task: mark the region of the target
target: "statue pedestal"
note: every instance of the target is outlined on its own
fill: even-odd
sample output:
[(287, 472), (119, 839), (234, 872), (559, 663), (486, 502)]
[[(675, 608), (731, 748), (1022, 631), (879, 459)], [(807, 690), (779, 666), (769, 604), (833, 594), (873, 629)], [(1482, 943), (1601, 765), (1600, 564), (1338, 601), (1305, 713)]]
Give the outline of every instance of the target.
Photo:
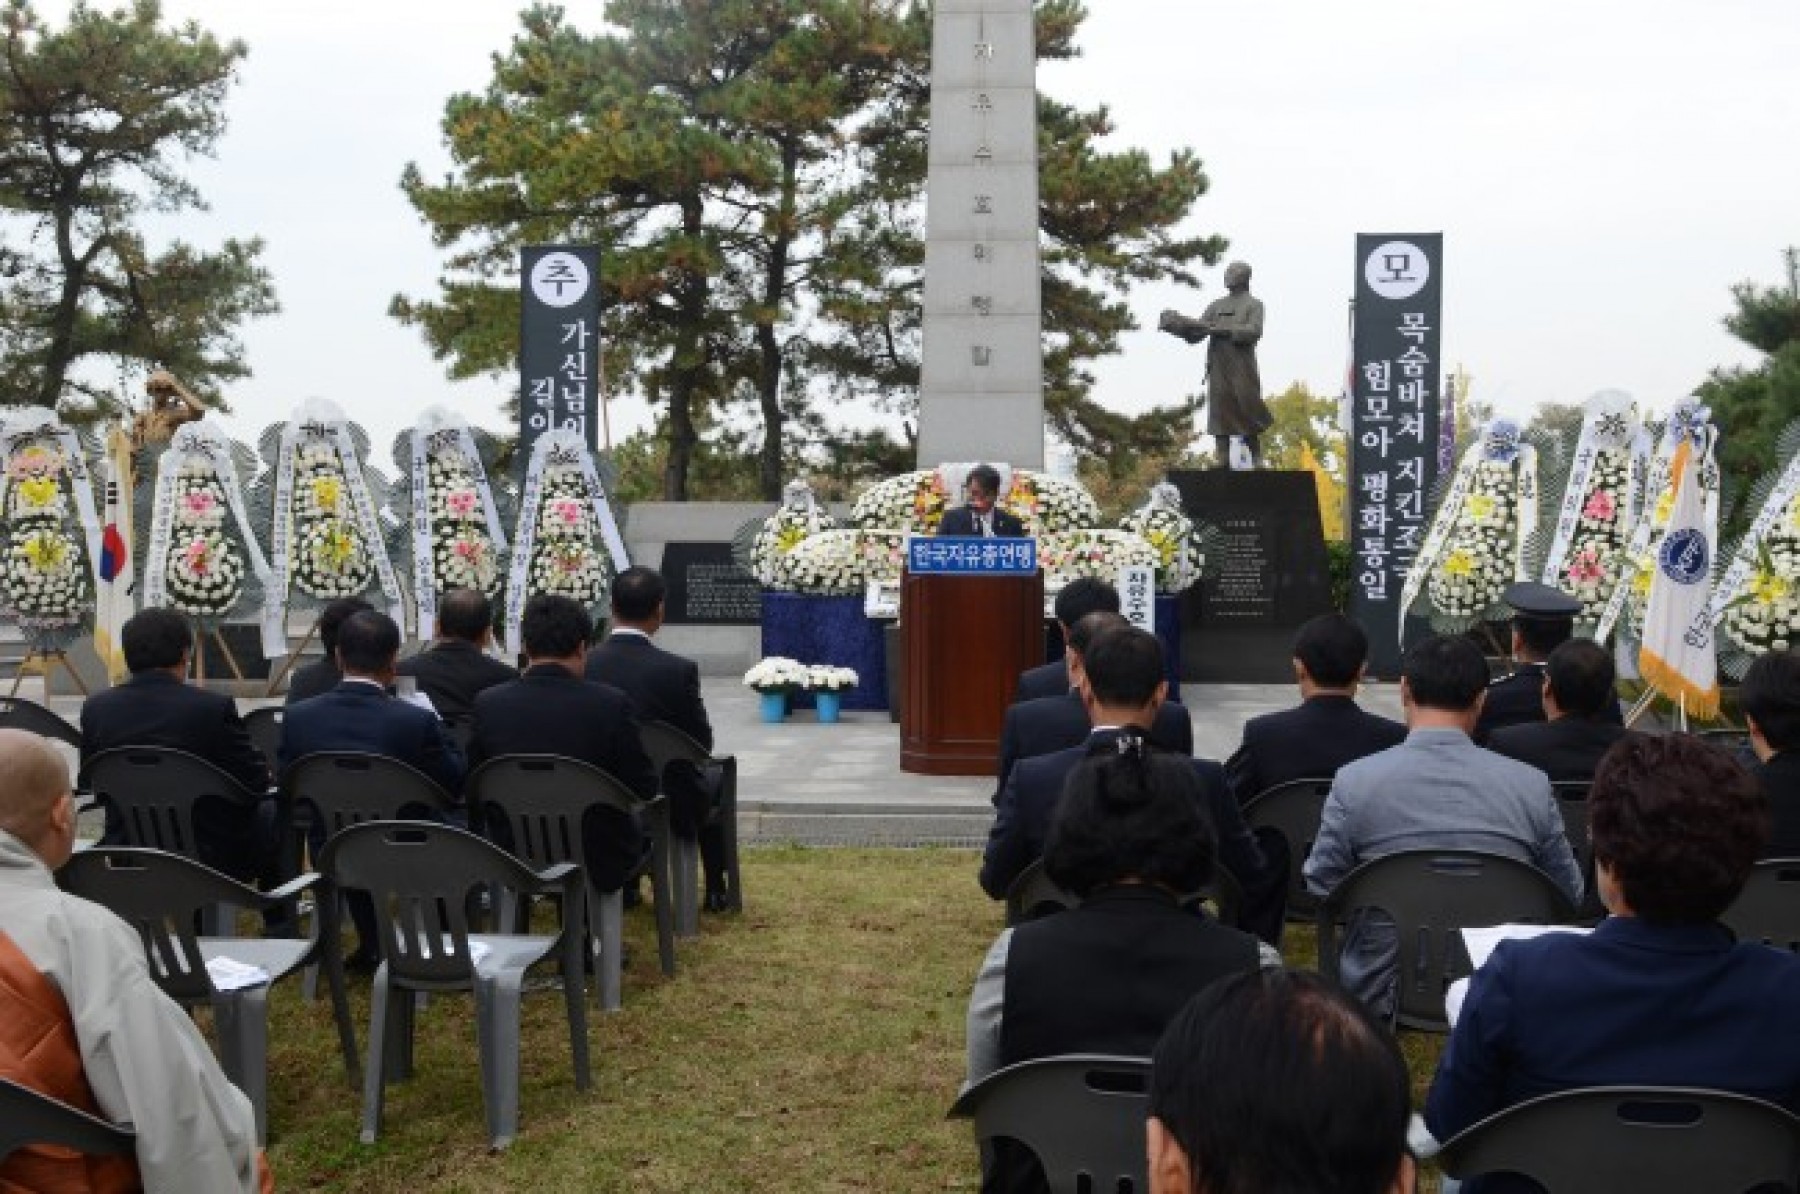
[(1286, 683), (1294, 680), (1291, 665), (1293, 632), (1310, 617), (1331, 611), (1330, 578), (1314, 478), (1306, 471), (1247, 471), (1207, 470), (1170, 473), (1188, 516), (1217, 528), (1223, 536), (1220, 573), (1190, 588), (1181, 601), (1182, 679), (1203, 682)]

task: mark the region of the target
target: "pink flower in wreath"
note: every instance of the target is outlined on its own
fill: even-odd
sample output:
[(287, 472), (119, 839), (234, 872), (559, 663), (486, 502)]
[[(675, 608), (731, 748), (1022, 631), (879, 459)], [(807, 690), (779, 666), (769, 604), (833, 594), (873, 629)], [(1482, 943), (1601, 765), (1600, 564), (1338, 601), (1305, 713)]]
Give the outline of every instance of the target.
[(210, 569), (210, 545), (202, 538), (189, 543), (182, 553), (183, 562), (189, 571), (196, 575), (205, 575)]
[(580, 525), (583, 513), (582, 502), (572, 498), (556, 498), (549, 503), (549, 512), (552, 519), (567, 528), (574, 528)]
[(473, 489), (458, 489), (447, 494), (445, 500), (446, 507), (450, 514), (458, 518), (466, 518), (474, 514), (478, 501), (478, 496)]
[(1567, 568), (1567, 574), (1570, 580), (1579, 583), (1598, 581), (1604, 577), (1597, 552), (1592, 548), (1585, 548), (1578, 552)]
[(217, 503), (213, 494), (204, 490), (192, 490), (183, 495), (183, 506), (186, 513), (191, 519), (202, 520), (212, 514), (216, 508)]
[(454, 554), (460, 559), (472, 563), (478, 562), (486, 555), (485, 544), (467, 538), (456, 542), (453, 547)]
[(1584, 506), (1582, 512), (1582, 517), (1603, 521), (1610, 521), (1616, 513), (1616, 502), (1608, 490), (1600, 489), (1591, 494)]

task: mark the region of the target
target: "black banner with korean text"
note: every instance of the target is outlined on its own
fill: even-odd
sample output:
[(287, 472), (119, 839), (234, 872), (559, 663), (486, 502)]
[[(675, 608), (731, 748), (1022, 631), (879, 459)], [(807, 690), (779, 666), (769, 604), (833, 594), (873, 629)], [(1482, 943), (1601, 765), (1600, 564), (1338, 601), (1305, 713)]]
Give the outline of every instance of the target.
[(522, 249), (521, 269), (520, 412), (520, 446), (517, 458), (522, 475), (537, 437), (552, 429), (576, 429), (591, 449), (598, 450), (600, 344), (599, 249), (591, 246), (529, 246)]
[(1443, 234), (1359, 234), (1357, 238), (1350, 433), (1350, 540), (1352, 549), (1350, 611), (1370, 638), (1369, 675), (1380, 677), (1398, 676), (1400, 660), (1400, 599), (1406, 573), (1422, 544), (1428, 527), (1427, 499), (1439, 472), (1442, 273)]

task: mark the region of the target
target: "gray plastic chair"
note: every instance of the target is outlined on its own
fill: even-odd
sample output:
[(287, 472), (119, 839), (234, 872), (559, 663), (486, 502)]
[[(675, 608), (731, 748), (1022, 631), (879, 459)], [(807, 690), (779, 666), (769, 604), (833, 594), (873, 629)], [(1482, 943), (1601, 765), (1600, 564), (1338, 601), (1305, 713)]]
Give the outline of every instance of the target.
[(361, 752), (334, 751), (312, 753), (292, 762), (280, 775), (279, 787), (297, 813), (314, 821), (327, 838), (353, 825), (373, 821), (444, 815), (456, 807), (455, 798), (424, 773), (392, 757)]
[[(584, 994), (582, 869), (569, 862), (536, 873), (503, 850), (469, 832), (433, 822), (370, 822), (342, 830), (325, 845), (320, 870), (337, 886), (366, 892), (372, 897), (383, 956), (372, 987), (370, 1037), (364, 1075), (362, 1142), (373, 1143), (380, 1129), (386, 1083), (411, 1077), (416, 993), (469, 990), (473, 993), (487, 1127), (492, 1149), (505, 1149), (516, 1136), (519, 1110), (520, 1008), (526, 971), (544, 961), (559, 962), (577, 1089), (588, 1089), (590, 1074)], [(466, 910), (471, 893), (482, 886), (521, 898), (552, 894), (561, 897), (562, 921), (556, 935), (472, 934)]]
[(1311, 920), (1316, 914), (1318, 899), (1307, 890), (1302, 872), (1319, 830), (1323, 807), (1333, 782), (1330, 778), (1295, 780), (1272, 787), (1253, 797), (1243, 808), (1244, 823), (1253, 831), (1268, 830), (1280, 835), (1286, 843), (1290, 861), (1285, 900), (1286, 918), (1291, 921)]
[[(267, 1139), (268, 987), (317, 957), (319, 935), (309, 940), (198, 936), (193, 929), (199, 912), (220, 903), (259, 909), (286, 904), (292, 913), (300, 894), (314, 887), (320, 876), (306, 873), (272, 893), (261, 893), (189, 859), (153, 849), (98, 847), (75, 855), (57, 874), (63, 889), (104, 906), (137, 929), (143, 942), (151, 975), (165, 993), (186, 1008), (208, 1003), (214, 1011), (221, 1067), (253, 1103), (259, 1143)], [(205, 966), (219, 956), (258, 967), (269, 974), (269, 983), (232, 991), (216, 990)], [(334, 992), (334, 1015), (349, 1070), (355, 1072), (355, 1045), (348, 1007), (340, 989)]]
[(0, 701), (0, 728), (19, 729), (62, 742), (79, 750), (81, 746), (80, 729), (46, 707), (30, 700), (18, 697), (2, 697)]
[(1450, 983), (1472, 970), (1459, 930), (1508, 923), (1568, 924), (1576, 912), (1567, 894), (1548, 875), (1529, 864), (1506, 856), (1470, 850), (1420, 850), (1399, 852), (1371, 860), (1354, 869), (1321, 901), (1317, 917), (1319, 969), (1328, 978), (1339, 979), (1343, 927), (1358, 911), (1378, 909), (1393, 920), (1398, 940), (1393, 1021), (1399, 1026), (1437, 1032), (1448, 1031), (1443, 997)]
[(1739, 896), (1720, 918), (1740, 941), (1760, 942), (1778, 948), (1800, 953), (1800, 858), (1764, 859), (1756, 864)]
[(1150, 1062), (1146, 1059), (1098, 1055), (1070, 1055), (1027, 1061), (998, 1070), (961, 1094), (948, 1114), (954, 1118), (973, 1118), (976, 1140), (1013, 1139), (1032, 1150), (1042, 1166), (1051, 1194), (1124, 1194), (1148, 1191), (1144, 1130)]
[(16, 1082), (0, 1078), (0, 1162), (23, 1148), (35, 1145), (55, 1145), (93, 1156), (134, 1155), (136, 1139), (134, 1133)]
[(1800, 1172), (1800, 1121), (1782, 1108), (1734, 1093), (1676, 1088), (1603, 1087), (1555, 1093), (1510, 1107), (1456, 1135), (1436, 1156), (1437, 1164), (1451, 1176), (1464, 1179), (1487, 1173), (1516, 1173), (1532, 1179), (1550, 1194), (1737, 1194), (1753, 1189), (1793, 1190)]
[[(714, 756), (689, 735), (664, 721), (647, 721), (640, 726), (641, 740), (660, 780), (671, 761), (687, 761), (703, 772), (715, 765), (722, 771), (720, 799), (708, 815), (707, 824), (720, 826), (724, 849), (724, 874), (728, 907), (735, 912), (743, 909), (738, 831), (738, 772), (736, 756)], [(671, 842), (672, 884), (676, 907), (676, 930), (681, 936), (698, 936), (700, 879), (697, 840), (675, 835)]]
[[(649, 865), (662, 971), (668, 977), (675, 973), (673, 903), (669, 891), (670, 834), (665, 796), (644, 802), (606, 772), (578, 760), (552, 755), (522, 754), (496, 757), (479, 766), (466, 784), (472, 811), (472, 823), (497, 833), (503, 824), (514, 855), (534, 869), (583, 860), (582, 819), (589, 809), (602, 805), (626, 815), (643, 813), (652, 847)], [(599, 946), (597, 993), (601, 1010), (616, 1011), (622, 1006), (622, 972), (623, 890), (601, 891), (588, 882), (589, 930)]]
[(277, 771), (283, 719), (285, 711), (284, 706), (273, 705), (259, 707), (244, 714), (242, 719), (252, 742), (264, 756), (272, 774)]

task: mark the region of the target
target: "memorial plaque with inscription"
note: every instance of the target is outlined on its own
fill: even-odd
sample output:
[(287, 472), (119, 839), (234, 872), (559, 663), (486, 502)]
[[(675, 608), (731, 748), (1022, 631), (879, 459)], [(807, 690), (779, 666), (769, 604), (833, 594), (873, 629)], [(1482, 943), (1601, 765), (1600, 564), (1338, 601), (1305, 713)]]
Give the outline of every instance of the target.
[(1206, 682), (1290, 682), (1293, 632), (1307, 619), (1331, 609), (1329, 569), (1313, 474), (1303, 472), (1209, 470), (1171, 473), (1188, 515), (1217, 529), (1223, 537), (1215, 552), (1217, 572), (1190, 589), (1182, 601), (1182, 679)]
[(761, 622), (761, 587), (755, 578), (736, 563), (729, 542), (685, 542), (666, 545), (661, 570), (668, 588), (665, 603), (665, 620), (671, 624), (755, 625)]

